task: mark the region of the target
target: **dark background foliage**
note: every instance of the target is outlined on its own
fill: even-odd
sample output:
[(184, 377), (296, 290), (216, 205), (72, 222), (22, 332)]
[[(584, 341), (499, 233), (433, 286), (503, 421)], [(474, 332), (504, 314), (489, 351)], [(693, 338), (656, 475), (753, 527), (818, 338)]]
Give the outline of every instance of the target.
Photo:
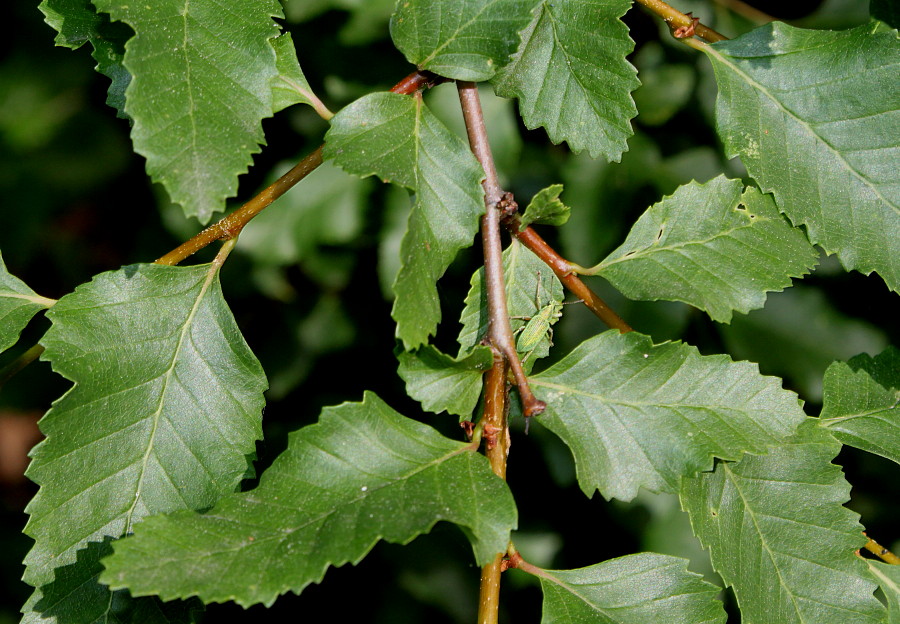
[[(131, 263), (152, 261), (198, 230), (199, 224), (185, 221), (145, 175), (143, 159), (131, 152), (128, 124), (105, 105), (107, 78), (95, 73), (89, 51), (58, 48), (34, 3), (18, 1), (7, 6), (0, 69), (0, 249), (10, 269), (42, 295), (58, 298), (97, 273)], [(364, 389), (374, 390), (398, 411), (428, 421), (455, 438), (461, 435), (453, 418), (425, 414), (406, 395), (392, 354), (394, 330), (379, 264), (381, 243), (405, 198), (373, 184), (347, 207), (358, 223), (339, 235), (321, 235), (285, 261), (273, 264), (258, 254), (234, 253), (223, 273), (223, 289), (247, 338), (272, 382), (256, 472), (263, 470), (286, 445), (286, 433), (314, 421), (322, 407), (360, 398)], [(634, 8), (625, 18), (638, 45), (633, 57), (644, 86), (636, 95), (641, 114), (622, 164), (594, 161), (549, 143), (542, 131), (526, 131), (508, 107), (499, 106), (490, 128), (504, 182), (522, 201), (547, 184), (563, 181), (574, 214), (568, 227), (546, 234), (568, 258), (589, 265), (621, 242), (628, 227), (646, 207), (691, 179), (706, 181), (721, 172), (742, 176), (740, 163), (724, 161), (711, 124), (714, 89), (706, 59), (672, 40), (658, 21)], [(900, 307), (879, 277), (845, 273), (833, 259), (823, 258), (820, 267), (793, 290), (771, 295), (767, 307), (722, 326), (682, 304), (629, 303), (599, 281), (593, 285), (635, 328), (660, 340), (683, 339), (704, 351), (757, 361), (764, 373), (782, 375), (815, 415), (821, 404), (821, 376), (829, 361), (900, 344)], [(519, 547), (534, 563), (562, 568), (579, 567), (644, 549), (692, 557), (694, 570), (712, 574), (674, 498), (643, 494), (630, 505), (586, 498), (578, 491), (569, 452), (546, 431), (534, 426), (530, 435), (515, 434), (508, 479), (520, 509)], [(474, 620), (479, 575), (463, 535), (451, 525), (440, 525), (408, 546), (381, 544), (359, 565), (329, 570), (323, 584), (281, 599), (268, 611), (257, 605), (248, 615), (280, 620), (328, 608), (365, 622), (466, 622)], [(387, 88), (412, 70), (390, 43), (386, 25), (392, 1), (289, 0), (285, 25), (292, 31), (308, 81), (334, 111), (364, 93)], [(23, 478), (24, 451), (39, 438), (34, 422), (67, 387), (44, 363), (34, 363), (2, 388), (0, 401), (0, 623), (13, 622), (31, 589), (19, 581), (29, 540), (20, 533), (26, 519), (23, 509), (36, 488)], [(854, 487), (850, 505), (873, 534), (891, 536), (900, 507), (895, 466), (880, 458), (847, 450), (838, 458)], [(296, 106), (265, 122), (267, 145), (243, 179), (237, 205), (261, 187), (282, 162), (296, 160), (319, 144), (327, 126), (309, 108)], [(848, 27), (868, 18), (865, 0), (757, 1), (750, 4), (776, 17), (812, 27)], [(461, 302), (479, 260), (476, 247), (463, 254), (440, 283), (444, 317), (437, 343), (452, 352)], [(506, 575), (502, 607), (508, 621), (538, 621), (541, 595), (529, 579), (515, 573)], [(752, 23), (714, 3), (693, 0), (676, 4), (732, 37), (752, 27)], [(572, 305), (556, 333), (557, 355), (603, 328), (596, 319)], [(0, 366), (36, 341), (47, 325), (38, 317)], [(453, 92), (439, 89), (426, 97), (452, 117)], [(285, 213), (303, 204), (300, 188), (269, 209)], [(233, 604), (209, 607), (205, 622), (242, 610)]]

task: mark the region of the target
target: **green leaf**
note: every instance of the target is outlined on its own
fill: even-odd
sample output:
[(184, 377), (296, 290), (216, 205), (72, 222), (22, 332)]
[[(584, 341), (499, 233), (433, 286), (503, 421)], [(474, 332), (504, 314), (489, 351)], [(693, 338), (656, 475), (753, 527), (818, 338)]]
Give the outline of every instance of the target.
[[(512, 330), (515, 334), (546, 305), (561, 302), (564, 296), (562, 284), (549, 267), (532, 252), (514, 238), (503, 254), (503, 266), (507, 297), (507, 305)], [(484, 271), (483, 267), (473, 274), (460, 321), (462, 326), (458, 339), (461, 354), (471, 352), (487, 333), (489, 319), (484, 281)], [(523, 364), (529, 370), (536, 359), (547, 357), (552, 337), (548, 334), (533, 348), (527, 352), (531, 354)]]
[(695, 533), (711, 553), (712, 563), (727, 585), (733, 586), (744, 624), (768, 623), (857, 624), (883, 622), (884, 608), (872, 594), (875, 586), (868, 576), (864, 562), (853, 553), (865, 543), (857, 515), (841, 505), (849, 499), (849, 487), (839, 467), (830, 463), (841, 446), (811, 418), (791, 441), (763, 456), (746, 456), (738, 463), (718, 463), (714, 472), (683, 480), (681, 495), (682, 506), (690, 514)]
[(816, 263), (818, 255), (801, 230), (794, 228), (782, 217), (770, 195), (764, 195), (751, 186), (745, 189), (740, 181), (720, 176), (705, 184), (691, 183), (679, 188), (674, 194), (649, 208), (634, 225), (624, 243), (589, 272), (605, 278), (627, 297), (640, 300), (668, 300), (685, 302), (707, 312), (714, 320), (729, 323), (734, 310), (744, 313), (764, 305), (767, 291), (779, 291), (791, 285), (791, 278), (805, 275)]
[(125, 92), (131, 80), (131, 75), (124, 65), (125, 44), (134, 32), (125, 24), (111, 22), (107, 15), (98, 13), (91, 0), (43, 0), (38, 7), (45, 16), (45, 21), (59, 33), (55, 40), (56, 45), (77, 49), (89, 41), (93, 48), (92, 56), (97, 62), (96, 70), (110, 78), (111, 82), (108, 92), (107, 104), (116, 109), (118, 117), (128, 119), (125, 109)]
[(559, 196), (563, 190), (563, 184), (555, 184), (541, 190), (535, 194), (521, 218), (520, 232), (533, 223), (559, 226), (564, 225), (568, 220), (571, 209), (559, 200)]
[(54, 301), (38, 295), (21, 280), (10, 274), (0, 252), (0, 352), (4, 351), (14, 345), (18, 339), (21, 332), (36, 313), (53, 305)]
[(631, 0), (569, 0), (561, 3), (544, 0), (539, 3), (532, 21), (521, 33), (522, 42), (512, 59), (493, 81), (498, 94), (504, 97), (518, 97), (524, 123), (530, 130), (543, 125), (554, 143), (566, 141), (575, 153), (587, 149), (592, 158), (602, 154), (617, 162), (627, 147), (627, 139), (632, 133), (630, 122), (637, 112), (630, 93), (640, 85), (634, 67), (625, 59), (635, 46), (628, 34), (628, 29), (619, 19), (631, 5)]
[(287, 591), (300, 592), (308, 583), (321, 581), (328, 567), (359, 562), (380, 539), (405, 544), (443, 520), (459, 524), (471, 539), (477, 562), (483, 564), (507, 548), (510, 530), (516, 527), (516, 508), (506, 484), (492, 473), (485, 457), (474, 452), (472, 445), (451, 441), (429, 427), (401, 416), (370, 392), (363, 401), (325, 409), (318, 423), (291, 434), (287, 449), (264, 474), (256, 490), (224, 497), (206, 514), (183, 512), (151, 518), (138, 526), (134, 536), (116, 543), (102, 580), (114, 587), (127, 587), (135, 594), (157, 593), (164, 599), (197, 595), (205, 602), (234, 600), (245, 607), (259, 602), (270, 605), (278, 595)]
[(874, 358), (862, 353), (846, 363), (835, 362), (826, 371), (824, 385), (824, 400), (820, 424), (830, 430), (837, 439), (844, 443), (885, 457), (900, 464), (900, 350), (890, 347)]
[(398, 352), (399, 367), (398, 373), (405, 382), (408, 396), (420, 402), (424, 410), (438, 414), (444, 411), (467, 419), (471, 419), (482, 390), (482, 375), (492, 366), (493, 358), (490, 348), (477, 346), (470, 354), (455, 359), (442, 353), (429, 344), (413, 352)]
[(394, 284), (395, 300), (391, 314), (397, 323), (397, 334), (407, 351), (425, 343), (435, 331), (441, 315), (436, 283), (460, 250), (471, 245), (484, 209), (482, 182), (483, 171), (463, 140), (453, 134), (435, 118), (418, 96), (412, 97), (389, 93), (375, 93), (362, 98), (340, 111), (334, 118), (326, 137), (325, 156), (347, 171), (364, 177), (374, 175), (407, 188), (415, 193), (415, 202), (411, 210), (406, 233), (401, 244), (401, 267)]
[(313, 107), (319, 115), (326, 119), (330, 119), (333, 115), (312, 91), (299, 64), (291, 33), (285, 33), (271, 40), (276, 56), (276, 66), (279, 74), (273, 79), (273, 112), (277, 112), (283, 109), (298, 103), (304, 103)]
[(470, 81), (482, 81), (491, 78), (515, 50), (519, 41), (518, 32), (529, 22), (531, 10), (537, 0), (467, 0), (463, 2), (447, 2), (443, 0), (405, 0), (398, 3), (390, 25), (391, 35), (395, 45), (406, 57), (409, 62), (423, 69), (451, 79)]
[[(63, 577), (56, 573), (61, 566), (72, 565), (83, 550), (126, 534), (145, 516), (180, 509), (209, 508), (222, 495), (233, 491), (248, 471), (248, 459), (255, 454), (255, 441), (261, 437), (261, 414), (266, 384), (264, 373), (240, 334), (222, 296), (216, 264), (182, 268), (152, 265), (135, 265), (100, 275), (61, 299), (47, 315), (53, 324), (41, 342), (55, 371), (75, 383), (39, 423), (47, 438), (33, 450), (27, 475), (42, 487), (26, 510), (32, 515), (25, 530), (36, 542), (26, 559), (25, 581), (41, 589), (56, 580), (79, 594), (69, 599), (87, 604), (94, 600), (110, 602), (108, 591), (97, 592), (96, 583), (67, 584), (69, 579), (96, 576), (101, 567), (95, 558), (85, 558), (91, 570), (73, 570)], [(38, 609), (54, 605), (35, 601)]]
[(868, 274), (876, 270), (892, 290), (900, 291), (900, 168), (884, 164), (900, 157), (900, 92), (895, 88), (900, 46), (896, 32), (871, 34), (871, 25), (844, 31), (806, 31), (775, 21), (741, 37), (704, 48), (713, 64), (719, 89), (716, 111), (718, 128), (729, 156), (738, 155), (764, 191), (773, 193), (780, 209), (797, 225), (804, 225), (811, 241), (839, 257), (844, 267)]
[(886, 624), (900, 624), (900, 566), (887, 564), (879, 561), (866, 560), (871, 573), (878, 582), (887, 600), (889, 617)]
[(533, 570), (540, 580), (544, 596), (542, 624), (639, 624), (664, 621), (668, 624), (701, 624), (724, 623), (726, 618), (722, 603), (714, 598), (719, 588), (702, 580), (701, 576), (687, 570), (688, 560), (654, 553), (640, 553), (609, 560), (599, 564), (575, 570)]
[(146, 157), (148, 174), (166, 188), (173, 202), (181, 205), (186, 216), (194, 216), (204, 223), (224, 207), (224, 200), (237, 192), (238, 176), (246, 171), (264, 138), (260, 121), (273, 113), (272, 81), (279, 74), (271, 41), (280, 30), (271, 17), (281, 16), (281, 7), (275, 0), (236, 0), (228, 4), (226, 20), (221, 5), (211, 0), (160, 0), (151, 4), (142, 2), (124, 4), (113, 0), (93, 0), (99, 10), (110, 14), (111, 19), (128, 23), (136, 33), (127, 46), (123, 64), (134, 78), (126, 91), (126, 111), (133, 120), (132, 137), (135, 151)]
[(611, 330), (584, 342), (554, 366), (530, 379), (535, 394), (547, 403), (546, 412), (536, 419), (560, 437), (574, 454), (580, 488), (588, 496), (597, 488), (606, 499), (632, 500), (641, 486), (651, 491), (676, 492), (681, 477), (712, 468), (712, 458), (736, 459), (746, 452), (763, 453), (792, 434), (805, 417), (795, 394), (781, 389), (779, 379), (760, 376), (756, 364), (732, 361), (725, 355), (701, 356), (696, 348), (680, 343), (652, 344), (650, 338), (634, 332), (624, 334)]

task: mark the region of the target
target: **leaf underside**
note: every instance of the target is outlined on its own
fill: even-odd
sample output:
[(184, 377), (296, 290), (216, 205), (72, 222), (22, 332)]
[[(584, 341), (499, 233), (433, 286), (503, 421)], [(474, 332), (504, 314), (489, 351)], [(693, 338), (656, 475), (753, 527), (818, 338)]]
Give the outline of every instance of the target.
[(764, 306), (767, 291), (779, 291), (791, 284), (791, 278), (805, 275), (816, 263), (818, 255), (801, 230), (792, 227), (778, 211), (772, 198), (751, 187), (744, 189), (740, 181), (720, 176), (705, 184), (689, 183), (646, 211), (632, 228), (625, 242), (592, 270), (612, 283), (618, 290), (631, 299), (682, 301), (707, 312), (713, 320), (730, 323), (733, 311), (745, 313)]
[(179, 512), (146, 520), (137, 527), (134, 536), (117, 542), (101, 579), (116, 588), (127, 587), (135, 594), (158, 594), (165, 599), (197, 595), (205, 602), (235, 601), (244, 606), (259, 603), (269, 605), (284, 591), (300, 592), (309, 583), (321, 581), (328, 567), (359, 562), (379, 540), (405, 544), (443, 520), (460, 524), (471, 540), (477, 561), (482, 564), (507, 547), (510, 530), (516, 527), (516, 509), (506, 484), (492, 473), (487, 460), (469, 445), (446, 439), (433, 429), (398, 414), (370, 392), (361, 403), (349, 403), (324, 410), (318, 423), (291, 434), (288, 447), (264, 474), (256, 490), (224, 497), (208, 513)]
[[(96, 576), (103, 567), (87, 552), (130, 532), (143, 517), (172, 510), (210, 507), (220, 495), (234, 491), (246, 473), (260, 435), (266, 380), (261, 367), (245, 343), (223, 299), (214, 264), (182, 268), (158, 265), (135, 265), (98, 276), (61, 299), (47, 315), (53, 324), (42, 341), (54, 370), (75, 384), (39, 422), (46, 439), (34, 449), (27, 473), (41, 488), (26, 510), (32, 515), (24, 531), (36, 541), (26, 560), (25, 581), (39, 588), (29, 608), (52, 611), (61, 597), (88, 610), (110, 601), (108, 590), (85, 580)], [(56, 596), (54, 600), (40, 600), (40, 594)]]
[(719, 90), (716, 108), (717, 125), (729, 156), (738, 155), (764, 191), (773, 193), (780, 209), (797, 225), (804, 225), (812, 242), (837, 255), (845, 268), (868, 274), (876, 270), (892, 290), (900, 292), (900, 167), (888, 164), (900, 161), (900, 91), (895, 87), (900, 59), (900, 44), (896, 32), (872, 33), (869, 25), (845, 31), (802, 30), (776, 21), (737, 38), (705, 48), (713, 65)]
[(884, 608), (873, 595), (875, 585), (867, 574), (865, 562), (854, 554), (865, 542), (858, 516), (841, 505), (849, 499), (849, 487), (839, 467), (830, 463), (841, 446), (811, 418), (793, 440), (763, 456), (746, 456), (738, 463), (719, 462), (715, 471), (684, 480), (681, 493), (682, 507), (689, 513), (694, 531), (711, 555), (714, 568), (734, 590), (745, 624), (873, 624), (883, 622)]
[(762, 454), (791, 435), (805, 417), (795, 394), (782, 389), (778, 378), (760, 376), (757, 366), (748, 362), (734, 362), (725, 355), (701, 356), (696, 348), (680, 343), (652, 344), (650, 338), (634, 332), (624, 334), (613, 329), (582, 343), (558, 363), (530, 379), (535, 394), (547, 403), (547, 411), (536, 419), (566, 442), (575, 457), (579, 486), (587, 496), (597, 488), (604, 497), (632, 500), (641, 486), (655, 492), (676, 492), (681, 477), (712, 468), (712, 457), (736, 459), (746, 452)]

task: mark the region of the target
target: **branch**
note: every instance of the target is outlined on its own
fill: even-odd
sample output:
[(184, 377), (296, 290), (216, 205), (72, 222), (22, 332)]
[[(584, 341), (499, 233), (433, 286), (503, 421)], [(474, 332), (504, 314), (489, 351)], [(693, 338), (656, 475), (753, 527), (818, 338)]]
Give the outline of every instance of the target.
[(498, 209), (504, 194), (499, 184), (495, 166), (488, 141), (483, 115), (476, 85), (471, 82), (457, 82), (458, 90), (464, 119), (471, 148), (486, 173), (484, 183), (486, 212), (482, 219), (482, 241), (485, 269), (485, 281), (489, 314), (488, 337), (491, 344), (505, 357), (515, 377), (523, 408), (525, 418), (541, 414), (547, 406), (533, 395), (518, 356), (509, 318), (502, 264), (502, 248), (500, 238), (500, 213)]
[[(217, 240), (228, 240), (237, 236), (247, 224), (253, 218), (291, 188), (322, 164), (322, 151), (324, 146), (320, 146), (289, 171), (234, 212), (199, 233), (178, 247), (156, 260), (156, 264), (176, 265), (183, 260)], [(390, 92), (409, 95), (427, 87), (435, 85), (446, 80), (429, 72), (415, 71), (396, 84)]]
[(888, 549), (882, 546), (877, 542), (866, 535), (868, 541), (864, 547), (864, 548), (878, 557), (887, 563), (894, 565), (900, 565), (900, 557), (899, 557)]
[(727, 37), (704, 25), (695, 18), (681, 12), (661, 0), (635, 0), (640, 4), (663, 19), (674, 32), (690, 33), (681, 36), (686, 37), (696, 35), (709, 42), (726, 41)]
[(631, 327), (617, 314), (573, 272), (577, 267), (563, 258), (539, 235), (529, 226), (523, 231), (519, 231), (520, 223), (514, 213), (505, 217), (502, 222), (510, 234), (516, 238), (550, 267), (566, 288), (582, 300), (589, 309), (602, 321), (611, 328), (617, 329), (623, 333), (633, 331)]

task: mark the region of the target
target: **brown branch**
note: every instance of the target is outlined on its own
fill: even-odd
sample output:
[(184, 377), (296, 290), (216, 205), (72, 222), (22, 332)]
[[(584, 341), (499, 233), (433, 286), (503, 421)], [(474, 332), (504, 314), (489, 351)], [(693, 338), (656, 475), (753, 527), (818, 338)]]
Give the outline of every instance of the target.
[(458, 91), (470, 145), (472, 150), (485, 172), (484, 183), (486, 212), (482, 219), (482, 241), (485, 269), (485, 282), (489, 312), (488, 338), (491, 343), (507, 360), (515, 378), (523, 408), (523, 413), (526, 418), (542, 413), (547, 406), (544, 402), (536, 398), (532, 392), (517, 353), (509, 318), (502, 264), (502, 249), (500, 237), (500, 207), (504, 194), (499, 183), (487, 136), (483, 115), (476, 85), (471, 82), (458, 82)]
[(631, 327), (617, 314), (573, 272), (574, 266), (561, 256), (538, 234), (531, 227), (527, 227), (524, 231), (520, 231), (518, 218), (514, 215), (510, 215), (503, 219), (503, 224), (510, 233), (546, 263), (550, 267), (566, 288), (582, 300), (589, 309), (609, 327), (619, 330), (623, 333), (632, 331)]
[[(208, 227), (181, 245), (156, 260), (156, 264), (175, 265), (215, 241), (232, 239), (238, 235), (248, 222), (282, 195), (322, 164), (322, 156), (323, 146), (319, 146), (316, 150), (307, 156), (289, 171), (234, 212)], [(446, 80), (429, 72), (415, 71), (396, 84), (390, 91), (394, 93), (410, 95), (424, 88), (432, 86)]]
[(709, 42), (725, 41), (727, 37), (704, 25), (688, 15), (681, 12), (661, 0), (635, 0), (640, 4), (663, 19), (675, 33), (679, 29), (686, 29), (679, 32), (688, 32), (687, 29), (693, 28), (692, 33), (704, 39)]

